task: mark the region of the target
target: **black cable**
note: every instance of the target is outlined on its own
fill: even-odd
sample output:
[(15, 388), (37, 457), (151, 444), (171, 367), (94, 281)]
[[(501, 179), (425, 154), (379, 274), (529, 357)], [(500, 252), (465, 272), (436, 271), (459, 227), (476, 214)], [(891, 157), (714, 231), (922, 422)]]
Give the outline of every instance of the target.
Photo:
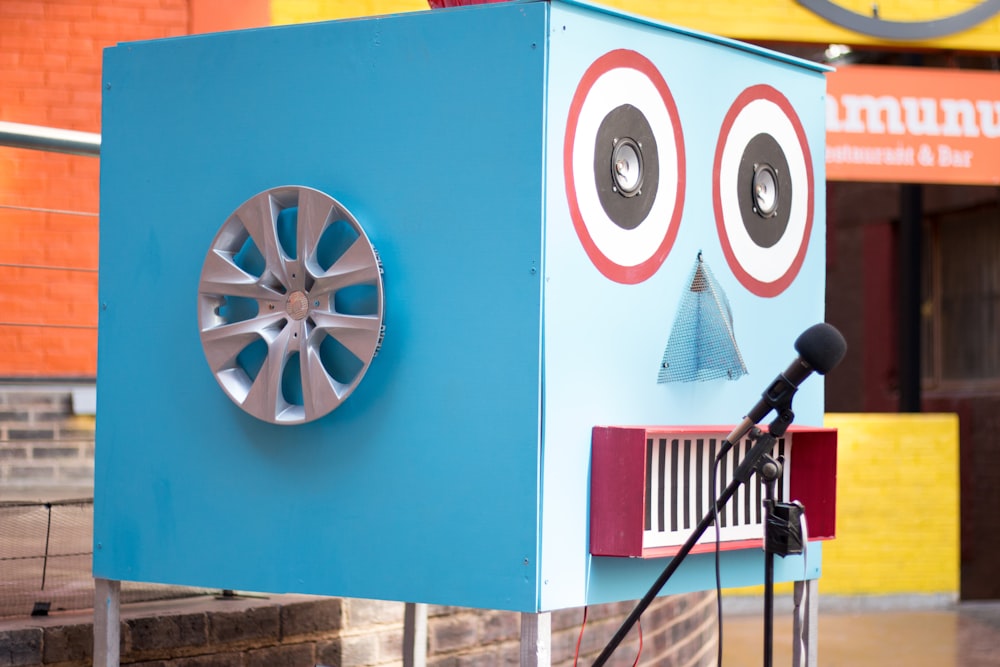
[(40, 590), (44, 591), (47, 571), (47, 566), (49, 555), (49, 547), (51, 531), (52, 509), (51, 503), (46, 503), (45, 506), (47, 509), (47, 523), (45, 543), (45, 548), (43, 560), (43, 565)]
[(712, 510), (715, 533), (715, 546), (714, 555), (718, 636), (717, 653), (717, 667), (722, 667), (723, 657), (723, 619), (721, 573), (721, 529), (718, 514), (716, 488), (716, 478), (719, 472), (720, 459), (731, 449), (731, 443), (725, 440), (713, 463), (712, 473), (709, 482), (709, 494), (711, 498)]

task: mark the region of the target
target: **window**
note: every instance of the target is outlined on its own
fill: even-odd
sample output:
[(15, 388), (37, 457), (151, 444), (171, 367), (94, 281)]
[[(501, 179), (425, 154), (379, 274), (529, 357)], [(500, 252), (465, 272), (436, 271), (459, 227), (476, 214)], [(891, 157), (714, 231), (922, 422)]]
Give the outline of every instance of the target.
[(925, 240), (923, 359), (925, 381), (934, 387), (959, 388), (1000, 387), (1000, 212), (995, 206), (939, 216), (932, 219)]

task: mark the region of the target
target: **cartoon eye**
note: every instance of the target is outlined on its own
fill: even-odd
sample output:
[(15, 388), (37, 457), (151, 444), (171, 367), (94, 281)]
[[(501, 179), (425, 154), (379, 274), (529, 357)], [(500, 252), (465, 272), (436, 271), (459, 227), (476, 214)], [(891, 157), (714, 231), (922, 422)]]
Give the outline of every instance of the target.
[(814, 201), (814, 182), (811, 156), (802, 124), (788, 100), (778, 90), (766, 85), (757, 85), (745, 89), (737, 98), (725, 116), (715, 154), (713, 173), (713, 203), (717, 227), (724, 255), (734, 274), (747, 289), (758, 296), (773, 297), (784, 291), (794, 280), (804, 261), (812, 228)]
[(652, 276), (667, 257), (675, 240), (683, 206), (685, 162), (682, 135), (676, 104), (661, 74), (649, 60), (635, 51), (620, 49), (602, 55), (585, 71), (570, 104), (564, 147), (564, 172), (571, 220), (588, 257), (604, 276), (619, 283), (636, 284)]

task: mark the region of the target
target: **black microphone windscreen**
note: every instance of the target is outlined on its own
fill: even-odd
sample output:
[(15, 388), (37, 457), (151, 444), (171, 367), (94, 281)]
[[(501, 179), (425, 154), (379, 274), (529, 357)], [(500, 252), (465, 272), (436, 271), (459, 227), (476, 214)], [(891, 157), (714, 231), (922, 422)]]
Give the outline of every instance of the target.
[(819, 374), (825, 374), (837, 365), (842, 360), (847, 348), (846, 342), (841, 333), (834, 327), (826, 323), (819, 323), (810, 327), (801, 334), (795, 342), (794, 346), (801, 358)]

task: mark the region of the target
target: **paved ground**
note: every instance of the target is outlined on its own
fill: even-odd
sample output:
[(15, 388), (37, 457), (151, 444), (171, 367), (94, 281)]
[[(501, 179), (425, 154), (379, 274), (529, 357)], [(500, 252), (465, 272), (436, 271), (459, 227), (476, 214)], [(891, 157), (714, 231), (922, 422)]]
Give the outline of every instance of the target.
[[(1000, 601), (987, 603), (962, 603), (941, 608), (908, 610), (904, 608), (863, 611), (837, 610), (821, 611), (819, 618), (818, 667), (872, 667), (879, 666), (932, 667), (1000, 667)], [(763, 664), (762, 615), (742, 612), (725, 614), (723, 631), (724, 667), (759, 667)], [(790, 614), (775, 613), (774, 667), (787, 667), (791, 665), (792, 626)]]

